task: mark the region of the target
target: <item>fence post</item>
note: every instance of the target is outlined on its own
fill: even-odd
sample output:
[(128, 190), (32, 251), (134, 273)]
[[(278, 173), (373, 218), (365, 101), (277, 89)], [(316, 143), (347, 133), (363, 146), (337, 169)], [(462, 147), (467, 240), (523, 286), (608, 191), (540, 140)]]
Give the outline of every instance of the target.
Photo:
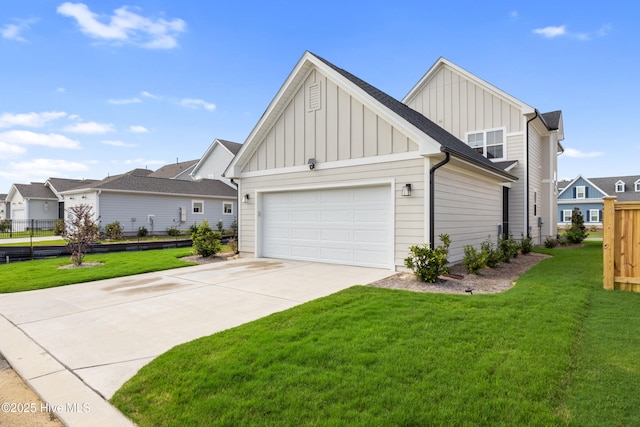
[(608, 196), (603, 198), (604, 203), (603, 216), (603, 288), (609, 290), (613, 290), (614, 288), (615, 276), (614, 266), (615, 248), (615, 224), (616, 220), (615, 215), (615, 204), (616, 196)]

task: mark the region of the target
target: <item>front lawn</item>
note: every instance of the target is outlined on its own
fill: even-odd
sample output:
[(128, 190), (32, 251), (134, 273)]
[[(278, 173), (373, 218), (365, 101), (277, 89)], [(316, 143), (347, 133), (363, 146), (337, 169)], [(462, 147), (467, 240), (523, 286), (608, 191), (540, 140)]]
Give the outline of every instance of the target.
[(217, 334), (180, 345), (151, 362), (114, 395), (112, 403), (141, 426), (263, 425), (267, 426), (332, 425), (506, 425), (582, 425), (640, 425), (639, 404), (640, 360), (637, 356), (640, 295), (602, 290), (602, 251), (600, 242), (589, 242), (581, 249), (543, 250), (554, 255), (522, 276), (515, 287), (503, 294), (485, 295), (426, 294), (358, 286)]
[(0, 293), (5, 293), (39, 289), (124, 276), (187, 266), (195, 264), (179, 260), (180, 257), (191, 255), (191, 248), (179, 248), (177, 249), (169, 249), (87, 255), (84, 262), (103, 262), (103, 265), (85, 268), (59, 269), (59, 265), (72, 264), (68, 257), (19, 262), (0, 265)]

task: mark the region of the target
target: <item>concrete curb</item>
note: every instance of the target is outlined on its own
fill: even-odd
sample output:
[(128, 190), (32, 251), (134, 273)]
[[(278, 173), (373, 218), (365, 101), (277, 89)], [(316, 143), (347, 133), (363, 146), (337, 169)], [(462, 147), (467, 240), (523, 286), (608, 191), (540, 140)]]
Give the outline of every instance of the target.
[(136, 425), (127, 418), (101, 396), (89, 387), (35, 342), (19, 328), (0, 315), (0, 340), (3, 344), (3, 356), (17, 373), (36, 393), (45, 403), (45, 407), (38, 410), (55, 412), (58, 418), (67, 426), (113, 426), (132, 427)]

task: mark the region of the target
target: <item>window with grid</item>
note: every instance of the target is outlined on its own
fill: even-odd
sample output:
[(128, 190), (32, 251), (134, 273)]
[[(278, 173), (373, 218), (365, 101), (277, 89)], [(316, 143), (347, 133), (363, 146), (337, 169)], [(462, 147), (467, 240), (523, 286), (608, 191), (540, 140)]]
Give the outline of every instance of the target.
[(505, 157), (504, 150), (504, 129), (498, 129), (496, 130), (490, 130), (479, 132), (469, 133), (467, 136), (467, 142), (470, 147), (480, 154), (490, 159), (502, 159)]

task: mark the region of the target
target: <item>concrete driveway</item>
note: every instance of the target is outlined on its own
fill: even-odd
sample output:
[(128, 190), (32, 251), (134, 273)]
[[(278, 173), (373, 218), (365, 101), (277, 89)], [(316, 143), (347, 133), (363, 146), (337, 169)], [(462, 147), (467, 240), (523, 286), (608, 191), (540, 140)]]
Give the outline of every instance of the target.
[(377, 269), (272, 259), (243, 259), (29, 292), (0, 295), (0, 351), (13, 367), (45, 401), (51, 404), (62, 420), (70, 425), (130, 425), (128, 420), (105, 401), (143, 366), (175, 345), (230, 328), (338, 291), (356, 284), (366, 284), (392, 275), (393, 271)]

